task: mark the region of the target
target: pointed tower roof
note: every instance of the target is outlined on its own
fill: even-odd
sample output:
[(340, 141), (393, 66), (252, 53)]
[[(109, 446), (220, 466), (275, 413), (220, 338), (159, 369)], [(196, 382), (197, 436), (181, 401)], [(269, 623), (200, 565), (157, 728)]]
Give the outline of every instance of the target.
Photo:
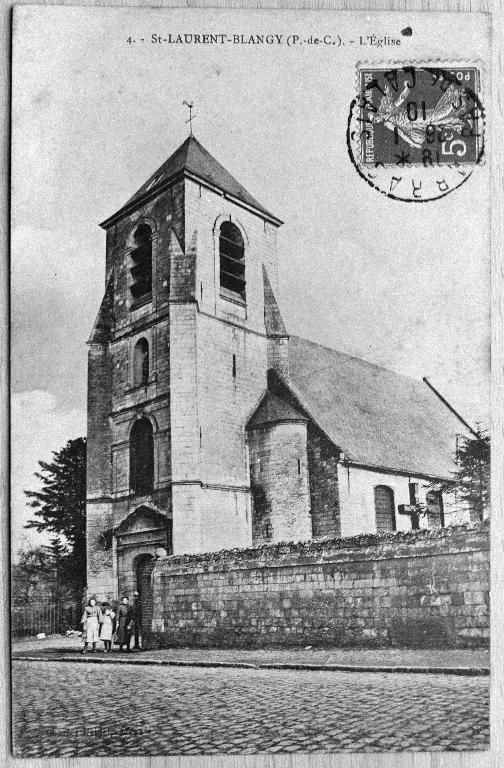
[(138, 205), (142, 201), (156, 194), (163, 188), (171, 183), (179, 176), (194, 177), (208, 186), (219, 189), (227, 196), (248, 208), (253, 209), (277, 225), (281, 225), (282, 221), (272, 214), (253, 197), (201, 144), (194, 136), (190, 135), (180, 146), (137, 191), (118, 212), (102, 222), (101, 226), (106, 228), (122, 215)]
[(308, 417), (301, 409), (297, 409), (292, 405), (270, 391), (267, 391), (263, 397), (258, 407), (250, 419), (247, 425), (248, 430), (280, 422), (293, 421), (308, 421)]

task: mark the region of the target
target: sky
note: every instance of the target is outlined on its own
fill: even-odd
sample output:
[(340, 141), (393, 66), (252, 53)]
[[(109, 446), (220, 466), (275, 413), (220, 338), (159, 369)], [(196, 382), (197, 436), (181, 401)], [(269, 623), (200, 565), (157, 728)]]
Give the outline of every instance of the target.
[[(478, 167), (467, 184), (438, 201), (417, 205), (385, 199), (360, 178), (349, 160), (345, 140), (346, 122), (355, 87), (357, 61), (382, 63), (393, 57), (413, 61), (456, 60), (456, 51), (465, 51), (466, 61), (488, 60), (488, 31), (480, 17), (459, 15), (455, 28), (450, 15), (436, 15), (437, 24), (419, 14), (371, 14), (235, 11), (17, 7), (14, 24), (11, 287), (12, 421), (12, 551), (39, 540), (22, 526), (30, 516), (22, 490), (37, 488), (36, 463), (86, 431), (87, 341), (104, 291), (105, 232), (97, 225), (117, 210), (188, 136), (184, 100), (195, 101), (194, 135), (262, 204), (285, 222), (279, 231), (280, 287), (279, 302), (288, 331), (416, 378), (426, 376), (470, 423), (489, 423), (489, 186), (487, 166)], [(152, 34), (195, 33), (332, 35), (347, 39), (371, 34), (398, 37), (405, 26), (413, 27), (413, 37), (401, 39), (401, 49), (326, 46), (165, 45), (149, 43)], [(147, 41), (127, 44), (127, 38)]]

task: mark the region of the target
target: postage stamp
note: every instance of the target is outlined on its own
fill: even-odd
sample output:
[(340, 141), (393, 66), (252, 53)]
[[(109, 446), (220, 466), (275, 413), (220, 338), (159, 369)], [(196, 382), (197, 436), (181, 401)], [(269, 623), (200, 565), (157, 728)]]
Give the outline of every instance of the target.
[(475, 66), (452, 66), (404, 65), (392, 68), (365, 66), (358, 67), (358, 93), (350, 108), (347, 138), (350, 157), (361, 176), (380, 192), (396, 199), (423, 202), (444, 196), (465, 182), (482, 159), (484, 151), (484, 111), (480, 98), (480, 69)]

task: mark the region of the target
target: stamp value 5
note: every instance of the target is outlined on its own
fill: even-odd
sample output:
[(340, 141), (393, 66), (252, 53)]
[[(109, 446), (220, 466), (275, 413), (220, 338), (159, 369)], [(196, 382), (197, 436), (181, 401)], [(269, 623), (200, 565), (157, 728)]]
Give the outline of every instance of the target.
[(406, 65), (393, 68), (361, 67), (358, 72), (358, 95), (352, 103), (348, 122), (347, 141), (351, 160), (361, 176), (380, 192), (396, 199), (424, 202), (442, 197), (464, 183), (482, 159), (484, 150), (484, 111), (479, 97), (480, 73), (475, 66), (464, 66), (451, 68)]

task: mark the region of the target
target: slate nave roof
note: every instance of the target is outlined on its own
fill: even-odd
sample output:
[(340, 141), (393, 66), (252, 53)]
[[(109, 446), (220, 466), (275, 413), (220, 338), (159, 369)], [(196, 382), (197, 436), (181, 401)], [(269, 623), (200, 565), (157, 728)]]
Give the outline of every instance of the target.
[(454, 456), (457, 434), (468, 434), (462, 422), (447, 408), (425, 383), (296, 336), (289, 336), (289, 380), (286, 384), (304, 409), (335, 445), (342, 450), (350, 461), (365, 466), (439, 478), (451, 478), (455, 469)]

